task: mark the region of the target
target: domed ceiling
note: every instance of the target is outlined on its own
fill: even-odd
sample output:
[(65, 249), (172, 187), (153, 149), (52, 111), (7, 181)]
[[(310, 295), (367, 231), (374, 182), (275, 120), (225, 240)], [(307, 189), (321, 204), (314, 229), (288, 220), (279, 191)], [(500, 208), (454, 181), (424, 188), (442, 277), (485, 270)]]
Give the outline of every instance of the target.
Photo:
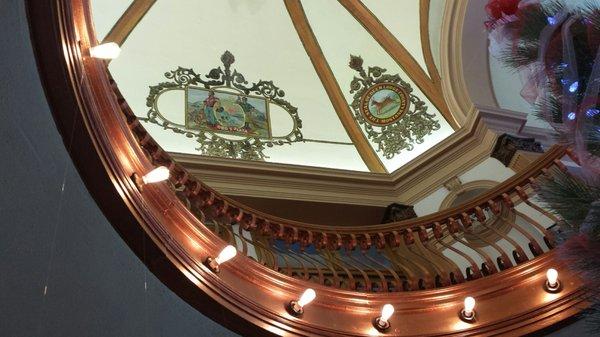
[(439, 75), (439, 39), (444, 1), (393, 0), (333, 1), (313, 0), (293, 1), (263, 0), (143, 1), (103, 0), (92, 2), (98, 41), (115, 41), (123, 48), (120, 57), (110, 62), (109, 69), (136, 115), (144, 122), (144, 126), (166, 151), (190, 155), (205, 155), (236, 159), (390, 174), (453, 133), (456, 125), (443, 98)]

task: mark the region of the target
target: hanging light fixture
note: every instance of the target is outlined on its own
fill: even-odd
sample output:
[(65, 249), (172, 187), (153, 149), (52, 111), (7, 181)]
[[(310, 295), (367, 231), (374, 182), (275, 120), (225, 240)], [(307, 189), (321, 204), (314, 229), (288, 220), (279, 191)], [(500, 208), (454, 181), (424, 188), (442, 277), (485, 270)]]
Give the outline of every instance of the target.
[(222, 250), (216, 258), (209, 257), (205, 260), (204, 264), (214, 272), (217, 273), (220, 271), (220, 265), (226, 262), (235, 257), (237, 253), (237, 249), (232, 245), (228, 245)]
[(476, 314), (474, 309), (475, 307), (476, 302), (474, 298), (472, 297), (466, 297), (464, 300), (464, 304), (463, 308), (460, 312), (459, 316), (463, 321), (471, 323), (475, 321), (475, 318)]
[(147, 174), (141, 177), (135, 172), (131, 177), (132, 179), (140, 190), (141, 190), (144, 185), (148, 184), (155, 183), (167, 180), (170, 176), (170, 172), (168, 168), (164, 166), (160, 166), (147, 173)]
[(381, 332), (383, 332), (389, 329), (390, 327), (389, 319), (392, 315), (394, 312), (394, 307), (390, 304), (385, 304), (382, 309), (381, 314), (381, 315), (373, 320), (373, 324), (376, 329)]
[(112, 42), (104, 43), (90, 48), (89, 52), (91, 57), (101, 59), (115, 59), (120, 55), (121, 49), (118, 44)]
[(304, 291), (299, 300), (293, 300), (289, 302), (286, 308), (290, 314), (294, 316), (299, 317), (304, 313), (303, 307), (308, 304), (314, 300), (316, 296), (316, 292), (313, 289), (309, 288)]
[(554, 293), (560, 292), (562, 288), (561, 284), (558, 278), (558, 271), (555, 269), (551, 268), (547, 270), (546, 277), (546, 281), (544, 285), (544, 288), (547, 292)]

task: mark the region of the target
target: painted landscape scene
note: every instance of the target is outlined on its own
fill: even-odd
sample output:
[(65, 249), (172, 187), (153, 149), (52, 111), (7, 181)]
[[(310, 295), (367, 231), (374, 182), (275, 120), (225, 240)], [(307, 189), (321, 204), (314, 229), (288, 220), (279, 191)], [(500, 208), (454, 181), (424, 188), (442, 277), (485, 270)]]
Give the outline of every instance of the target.
[(268, 112), (268, 104), (266, 100), (262, 98), (215, 90), (200, 88), (188, 87), (186, 97), (186, 127), (190, 129), (203, 130), (207, 130), (215, 132), (224, 133), (245, 137), (249, 137), (270, 138), (270, 126)]

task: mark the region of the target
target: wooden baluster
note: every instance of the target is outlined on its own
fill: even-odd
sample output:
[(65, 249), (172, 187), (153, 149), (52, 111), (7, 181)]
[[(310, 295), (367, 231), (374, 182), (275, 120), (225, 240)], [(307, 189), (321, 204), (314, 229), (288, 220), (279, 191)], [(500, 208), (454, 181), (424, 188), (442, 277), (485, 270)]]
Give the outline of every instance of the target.
[[(419, 226), (419, 235), (417, 236), (419, 240), (423, 246), (429, 253), (433, 255), (433, 258), (437, 259), (442, 266), (442, 268), (444, 271), (444, 277), (447, 277), (448, 284), (464, 282), (464, 278), (462, 273), (456, 263), (447, 257), (439, 250), (434, 246), (432, 241), (428, 232), (424, 226)], [(454, 274), (454, 277), (449, 277)]]
[(454, 218), (450, 217), (446, 226), (452, 238), (456, 241), (473, 250), (482, 257), (485, 262), (483, 262), (481, 270), (482, 274), (495, 274), (498, 270), (495, 264), (491, 258), (486, 252), (479, 248), (474, 246), (470, 245), (467, 241), (460, 238), (456, 235), (460, 230), (458, 223)]
[(451, 284), (449, 276), (451, 271), (445, 264), (445, 260), (442, 259), (434, 253), (427, 249), (426, 245), (428, 240), (427, 233), (424, 229), (422, 232), (419, 228), (416, 233), (412, 232), (414, 239), (414, 243), (408, 247), (412, 251), (416, 254), (420, 256), (429, 263), (437, 275), (434, 279), (434, 286), (436, 287), (443, 286)]
[[(464, 259), (468, 261), (471, 267), (470, 272), (466, 272), (468, 279), (476, 279), (482, 277), (481, 272), (477, 264), (469, 255), (462, 251), (457, 249), (451, 245), (445, 242), (444, 237), (445, 237), (442, 226), (438, 221), (434, 225), (434, 237), (439, 244), (448, 249), (463, 257)], [(460, 271), (457, 276), (458, 279), (459, 275), (463, 282), (464, 278)]]

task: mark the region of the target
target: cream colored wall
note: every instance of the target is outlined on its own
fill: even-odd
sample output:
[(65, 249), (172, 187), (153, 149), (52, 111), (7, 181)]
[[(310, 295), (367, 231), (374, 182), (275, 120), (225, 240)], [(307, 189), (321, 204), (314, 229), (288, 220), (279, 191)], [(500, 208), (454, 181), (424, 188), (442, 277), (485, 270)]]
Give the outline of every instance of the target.
[(92, 12), (95, 18), (94, 22), (97, 38), (101, 42), (121, 16), (133, 1), (134, 0), (95, 0), (91, 2)]
[[(459, 178), (462, 184), (480, 180), (491, 180), (501, 182), (511, 177), (515, 173), (511, 169), (506, 167), (496, 159), (490, 157), (466, 172), (460, 175)], [(421, 200), (414, 205), (415, 211), (417, 215), (422, 216), (439, 211), (442, 201), (449, 195), (450, 191), (444, 187), (442, 187)]]

